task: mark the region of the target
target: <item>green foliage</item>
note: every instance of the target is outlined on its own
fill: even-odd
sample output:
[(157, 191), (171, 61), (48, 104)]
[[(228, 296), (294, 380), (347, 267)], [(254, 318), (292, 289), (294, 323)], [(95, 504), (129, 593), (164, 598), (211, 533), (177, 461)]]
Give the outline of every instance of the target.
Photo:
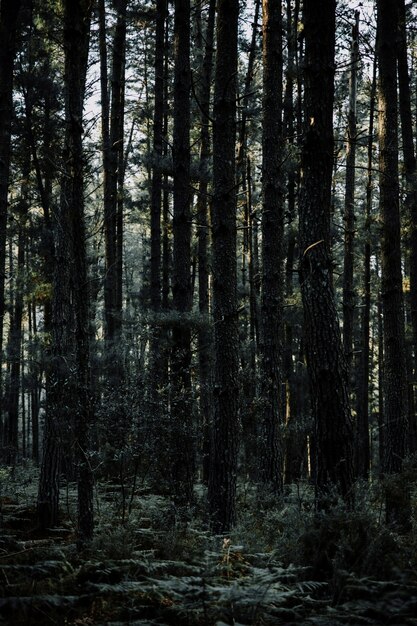
[[(204, 490), (198, 490), (192, 520), (186, 524), (178, 517), (169, 499), (153, 495), (143, 487), (135, 493), (128, 519), (121, 523), (120, 492), (113, 483), (97, 484), (97, 532), (90, 549), (80, 554), (75, 548), (72, 520), (63, 519), (61, 528), (39, 538), (34, 534), (33, 519), (26, 503), (34, 500), (36, 481), (26, 483), (23, 471), (10, 478), (10, 471), (3, 492), (3, 536), (0, 541), (0, 610), (4, 623), (43, 625), (50, 622), (78, 625), (152, 624), (179, 626), (250, 626), (287, 626), (367, 624), (378, 626), (385, 623), (407, 626), (413, 624), (417, 603), (417, 581), (415, 575), (415, 541), (413, 536), (399, 536), (384, 525), (380, 512), (383, 490), (359, 485), (356, 510), (349, 511), (340, 503), (327, 513), (315, 513), (313, 488), (305, 482), (291, 487), (280, 501), (260, 496), (252, 487), (239, 485), (241, 517), (233, 534), (225, 537), (212, 536), (204, 527)], [(67, 497), (71, 508), (76, 504), (76, 492), (70, 484)], [(27, 519), (29, 523), (16, 527), (12, 519)], [(23, 504), (10, 496), (17, 493)]]

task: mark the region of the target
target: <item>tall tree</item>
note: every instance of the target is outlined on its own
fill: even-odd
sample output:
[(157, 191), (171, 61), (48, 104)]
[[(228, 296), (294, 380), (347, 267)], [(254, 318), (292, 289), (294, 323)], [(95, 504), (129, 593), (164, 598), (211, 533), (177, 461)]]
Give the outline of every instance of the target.
[(283, 160), (282, 105), (283, 70), (282, 65), (282, 20), (280, 3), (269, 0), (263, 0), (263, 141), (262, 186), (263, 199), (262, 210), (262, 260), (263, 264), (261, 318), (262, 329), (260, 346), (261, 350), (260, 366), (262, 405), (262, 427), (260, 453), (260, 475), (262, 483), (277, 493), (282, 491), (283, 454), (282, 435), (283, 416), (282, 385), (282, 350), (283, 270), (284, 183), (281, 168)]
[(191, 390), (191, 330), (186, 318), (191, 309), (191, 201), (192, 191), (190, 177), (190, 96), (191, 82), (190, 59), (190, 0), (176, 0), (174, 22), (174, 56), (175, 60), (174, 81), (174, 119), (172, 155), (173, 161), (173, 278), (172, 286), (173, 307), (178, 316), (173, 325), (172, 334), (171, 378), (172, 382), (171, 411), (171, 430), (170, 437), (172, 461), (172, 476), (175, 499), (181, 504), (186, 505), (192, 501), (194, 473), (194, 445)]
[(119, 176), (124, 167), (123, 161), (125, 66), (126, 30), (126, 16), (127, 0), (117, 0), (113, 3), (117, 11), (117, 16), (112, 45), (112, 58), (110, 82), (111, 87), (109, 96), (107, 73), (107, 56), (105, 18), (105, 3), (101, 0), (99, 6), (101, 79), (102, 123), (103, 161), (104, 179), (104, 212), (105, 258), (106, 262), (104, 283), (105, 325), (104, 329), (107, 358), (106, 366), (110, 385), (117, 387), (121, 377), (120, 339), (122, 310), (118, 294), (121, 288), (120, 261), (119, 257), (121, 248), (119, 240), (122, 236), (118, 222), (119, 200), (122, 194), (119, 183)]
[(7, 359), (9, 367), (9, 378), (6, 391), (7, 405), (6, 433), (7, 437), (5, 442), (8, 448), (8, 463), (15, 463), (18, 447), (19, 399), (21, 364), (21, 355), (23, 332), (22, 325), (24, 305), (24, 279), (26, 234), (29, 204), (28, 195), (28, 182), (30, 170), (30, 154), (23, 163), (22, 170), (21, 197), (18, 205), (16, 218), (18, 227), (17, 261), (14, 304), (10, 325), (9, 339), (7, 349)]
[(354, 281), (354, 247), (355, 225), (355, 174), (357, 131), (356, 109), (357, 105), (357, 78), (359, 58), (359, 12), (355, 11), (355, 23), (352, 29), (349, 93), (349, 102), (346, 144), (346, 169), (344, 215), (344, 256), (343, 279), (343, 342), (349, 377), (351, 372), (353, 353), (353, 335), (355, 302)]
[(367, 480), (369, 475), (370, 465), (369, 409), (370, 358), (370, 325), (371, 303), (371, 230), (373, 177), (373, 156), (374, 126), (376, 91), (376, 57), (374, 58), (373, 73), (371, 85), (367, 153), (367, 175), (365, 205), (365, 237), (363, 269), (363, 291), (364, 295), (362, 309), (360, 353), (357, 380), (356, 406), (357, 416), (356, 441), (356, 468), (357, 476)]
[[(208, 318), (210, 297), (209, 290), (209, 260), (208, 256), (209, 238), (209, 198), (208, 187), (211, 150), (210, 123), (210, 101), (213, 64), (215, 17), (216, 0), (210, 0), (204, 39), (205, 43), (204, 56), (201, 69), (200, 85), (198, 96), (201, 113), (199, 180), (197, 207), (198, 231), (198, 288), (199, 310), (202, 315)], [(200, 410), (202, 418), (203, 483), (208, 484), (209, 472), (210, 441), (212, 422), (212, 373), (213, 359), (211, 326), (203, 322), (198, 334), (200, 392)]]
[[(250, 141), (250, 126), (254, 97), (253, 84), (255, 77), (255, 65), (258, 55), (259, 19), (261, 8), (261, 0), (256, 0), (253, 9), (252, 33), (250, 43), (246, 74), (244, 79), (243, 92), (239, 99), (241, 103), (238, 131), (238, 144), (236, 164), (237, 184), (241, 186), (240, 193), (243, 217), (241, 264), (239, 291), (242, 295), (245, 311), (240, 333), (240, 358), (242, 386), (241, 401), (242, 438), (244, 443), (246, 473), (256, 480), (258, 476), (258, 452), (257, 447), (258, 431), (256, 421), (256, 412), (254, 408), (256, 401), (257, 361), (254, 334), (255, 297), (252, 245), (253, 231), (252, 227), (253, 213), (252, 190), (253, 185), (250, 156), (248, 154), (248, 145)], [(249, 295), (249, 312), (246, 312), (247, 296)]]
[(336, 0), (324, 0), (318, 12), (316, 3), (312, 0), (306, 0), (304, 4), (305, 59), (304, 70), (305, 87), (304, 98), (305, 130), (301, 156), (302, 184), (300, 202), (299, 237), (300, 243), (300, 276), (305, 328), (307, 362), (311, 388), (312, 409), (315, 422), (315, 440), (317, 472), (316, 481), (319, 500), (332, 485), (347, 499), (352, 497), (353, 471), (353, 434), (348, 391), (346, 362), (344, 356), (335, 304), (332, 271), (330, 216), (333, 157), (333, 123), (335, 24)]
[(71, 429), (71, 446), (74, 450), (78, 488), (78, 541), (80, 545), (91, 539), (93, 531), (93, 479), (89, 457), (89, 430), (92, 419), (92, 401), (90, 383), (89, 340), (89, 308), (84, 210), (84, 167), (82, 118), (88, 55), (91, 9), (90, 0), (77, 0), (76, 4), (65, 0), (64, 5), (63, 39), (65, 56), (64, 69), (66, 131), (63, 152), (67, 169), (62, 181), (60, 203), (54, 214), (55, 238), (55, 262), (53, 292), (52, 356), (49, 375), (50, 381), (44, 435), (44, 447), (38, 498), (38, 516), (40, 524), (44, 527), (56, 523), (58, 514), (59, 482), (63, 426)]
[(167, 331), (160, 327), (158, 318), (162, 309), (162, 227), (161, 223), (162, 213), (163, 181), (162, 160), (166, 149), (164, 143), (164, 118), (166, 113), (165, 88), (165, 56), (169, 53), (165, 48), (165, 41), (167, 26), (167, 0), (157, 0), (154, 63), (154, 94), (152, 162), (150, 233), (151, 242), (150, 259), (150, 305), (152, 313), (155, 317), (155, 322), (151, 327), (149, 377), (149, 407), (148, 418), (152, 453), (154, 457), (153, 467), (155, 480), (161, 483), (162, 477), (165, 473), (165, 462), (160, 453), (160, 444), (166, 435), (166, 421), (163, 414), (162, 394), (167, 385), (168, 374), (166, 352), (166, 346), (162, 347), (163, 335)]
[(212, 217), (213, 259), (212, 263), (215, 366), (214, 399), (215, 403), (209, 487), (208, 492), (210, 517), (213, 529), (217, 532), (226, 532), (234, 524), (238, 441), (238, 309), (236, 279), (236, 202), (235, 159), (236, 117), (237, 42), (239, 7), (239, 0), (219, 0), (217, 11), (217, 40), (213, 118), (213, 188)]
[[(382, 276), (381, 280), (383, 324), (384, 360), (384, 413), (385, 445), (383, 465), (384, 475), (396, 474), (401, 471), (407, 451), (408, 420), (407, 383), (401, 256), (401, 229), (399, 203), (398, 142), (397, 46), (398, 28), (399, 21), (398, 4), (388, 0), (378, 0), (378, 13), (379, 114), (378, 121), (380, 188), (380, 212), (382, 224), (381, 265)], [(393, 484), (387, 481), (386, 502), (387, 520), (407, 525), (409, 513), (409, 494), (405, 485)]]
[[(402, 145), (406, 186), (405, 206), (410, 224), (410, 233), (409, 254), (410, 288), (408, 298), (411, 313), (412, 339), (414, 354), (414, 364), (413, 373), (415, 378), (417, 374), (416, 358), (417, 350), (417, 165), (414, 144), (414, 136), (411, 103), (411, 94), (410, 79), (408, 67), (408, 56), (405, 1), (401, 0), (399, 4), (399, 25), (400, 31), (398, 41), (398, 72), (399, 94), (399, 108), (401, 124)], [(410, 452), (415, 452), (417, 448), (417, 431), (414, 396), (414, 387), (410, 384), (410, 405), (409, 409), (410, 421), (409, 438)]]
[[(6, 255), (6, 237), (8, 206), (8, 197), (10, 166), (11, 126), (13, 111), (13, 71), (16, 48), (16, 38), (18, 18), (22, 0), (3, 0), (0, 4), (0, 355), (2, 354), (5, 307), (5, 277)], [(0, 366), (0, 413), (1, 411), (2, 385), (2, 369)]]

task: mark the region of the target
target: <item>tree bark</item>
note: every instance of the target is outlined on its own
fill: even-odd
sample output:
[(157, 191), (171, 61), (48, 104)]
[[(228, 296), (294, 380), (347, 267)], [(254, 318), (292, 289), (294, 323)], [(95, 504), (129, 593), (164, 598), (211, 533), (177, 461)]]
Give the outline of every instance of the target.
[(344, 356), (335, 304), (332, 271), (330, 219), (333, 154), (333, 118), (335, 26), (335, 0), (327, 0), (321, 3), (319, 12), (314, 0), (306, 0), (304, 4), (305, 34), (305, 94), (304, 98), (306, 126), (301, 156), (301, 169), (303, 174), (300, 204), (299, 236), (300, 242), (300, 277), (304, 316), (307, 360), (311, 389), (312, 410), (315, 423), (314, 438), (317, 468), (316, 485), (319, 506), (326, 506), (326, 493), (333, 487), (348, 501), (352, 499), (353, 472), (353, 431), (349, 403), (346, 362)]
[(217, 18), (217, 47), (215, 71), (215, 85), (213, 119), (213, 193), (212, 216), (213, 260), (213, 304), (215, 355), (215, 383), (214, 387), (215, 407), (209, 488), (208, 493), (210, 518), (213, 530), (220, 533), (229, 530), (235, 521), (235, 501), (238, 443), (238, 397), (239, 393), (238, 370), (238, 322), (236, 272), (236, 186), (235, 173), (237, 50), (237, 31), (239, 11), (238, 0), (219, 0)]
[(114, 33), (112, 51), (111, 90), (110, 101), (108, 93), (106, 35), (105, 28), (105, 3), (101, 0), (99, 5), (100, 13), (100, 48), (101, 70), (102, 128), (104, 183), (104, 211), (105, 257), (106, 262), (104, 283), (105, 317), (104, 333), (106, 346), (106, 369), (110, 385), (117, 388), (123, 376), (120, 349), (121, 318), (122, 313), (119, 295), (122, 278), (120, 268), (121, 247), (119, 241), (122, 235), (118, 218), (119, 210), (118, 206), (122, 193), (119, 183), (119, 176), (123, 169), (124, 107), (124, 87), (126, 32), (126, 16), (127, 0), (118, 0), (115, 4), (117, 12), (117, 19)]
[[(397, 474), (402, 470), (404, 458), (408, 450), (408, 407), (403, 297), (401, 259), (401, 232), (399, 200), (398, 147), (397, 58), (398, 16), (398, 5), (388, 0), (379, 0), (378, 5), (379, 114), (378, 120), (380, 188), (380, 212), (382, 224), (381, 262), (382, 266), (382, 307), (384, 322), (384, 401), (385, 445), (383, 471), (385, 475)], [(387, 481), (386, 502), (387, 521), (397, 523), (403, 526), (407, 525), (409, 516), (409, 495), (406, 487), (401, 488)]]
[(357, 417), (356, 440), (356, 473), (358, 477), (368, 481), (370, 466), (369, 409), (370, 346), (369, 348), (370, 336), (371, 288), (371, 220), (373, 176), (373, 151), (376, 84), (376, 59), (375, 57), (371, 89), (367, 157), (367, 177), (365, 207), (365, 236), (363, 278), (363, 290), (364, 294), (361, 333), (361, 350), (358, 367), (357, 386)]
[(348, 371), (349, 381), (351, 376), (353, 356), (353, 336), (355, 301), (354, 278), (354, 249), (355, 227), (355, 173), (357, 130), (356, 111), (357, 89), (357, 75), (359, 59), (359, 12), (355, 11), (355, 24), (352, 29), (351, 56), (351, 65), (349, 89), (349, 103), (346, 145), (346, 169), (344, 215), (344, 255), (343, 278), (343, 343)]
[[(8, 195), (10, 170), (11, 126), (13, 111), (13, 99), (12, 95), (13, 85), (13, 71), (16, 48), (16, 36), (19, 12), (21, 5), (21, 0), (2, 0), (0, 7), (0, 356), (3, 350), (3, 333), (5, 309), (5, 277), (6, 255), (6, 238), (8, 207)], [(1, 421), (1, 401), (3, 394), (2, 367), (0, 362), (0, 423)]]
[(19, 397), (20, 384), (22, 339), (23, 331), (22, 327), (24, 296), (24, 276), (25, 262), (26, 230), (29, 205), (28, 204), (28, 181), (30, 169), (30, 156), (24, 165), (22, 173), (21, 197), (18, 212), (18, 245), (14, 307), (10, 325), (10, 334), (7, 352), (7, 359), (10, 371), (6, 394), (7, 400), (7, 414), (6, 430), (8, 437), (7, 446), (9, 451), (8, 455), (10, 464), (14, 464), (18, 450)]
[(193, 488), (195, 459), (191, 391), (191, 333), (187, 315), (191, 310), (191, 201), (190, 160), (190, 96), (191, 82), (190, 59), (190, 0), (176, 0), (175, 5), (174, 30), (174, 53), (175, 61), (174, 84), (174, 122), (172, 156), (173, 160), (173, 276), (172, 288), (174, 310), (178, 317), (172, 329), (171, 378), (172, 383), (170, 448), (172, 468), (172, 487), (175, 501), (181, 506), (187, 507), (193, 499)]
[(208, 485), (209, 477), (210, 447), (213, 417), (213, 382), (212, 378), (213, 360), (212, 340), (214, 335), (209, 321), (210, 303), (209, 278), (210, 271), (208, 255), (209, 239), (209, 204), (208, 181), (211, 152), (210, 123), (210, 104), (211, 82), (213, 66), (215, 15), (216, 0), (210, 0), (205, 33), (205, 49), (201, 72), (200, 87), (198, 96), (201, 113), (200, 121), (201, 125), (200, 137), (199, 192), (197, 206), (198, 232), (198, 291), (199, 311), (201, 315), (207, 318), (207, 325), (204, 321), (198, 333), (200, 398), (200, 410), (202, 422), (202, 478), (204, 483)]
[(260, 451), (260, 477), (263, 487), (275, 493), (282, 493), (283, 481), (283, 447), (282, 443), (283, 427), (282, 374), (283, 288), (283, 247), (284, 203), (283, 174), (281, 170), (281, 164), (284, 160), (282, 124), (282, 21), (280, 4), (269, 0), (263, 0), (263, 149), (262, 172), (262, 253), (263, 271), (262, 280), (260, 365), (262, 416)]
[[(70, 444), (74, 451), (78, 489), (78, 517), (77, 540), (80, 547), (91, 540), (93, 532), (93, 477), (88, 455), (90, 450), (89, 431), (92, 421), (92, 399), (90, 377), (89, 338), (89, 304), (84, 213), (84, 160), (82, 139), (83, 133), (82, 123), (91, 13), (90, 0), (64, 1), (64, 43), (65, 61), (64, 70), (66, 130), (64, 144), (64, 156), (67, 169), (62, 182), (61, 202), (55, 216), (56, 253), (53, 298), (53, 331), (49, 394), (45, 426), (44, 452), (38, 498), (38, 516), (40, 524), (44, 527), (56, 523), (58, 511), (60, 459), (62, 441)], [(63, 428), (70, 426), (71, 430), (70, 438), (62, 436)]]
[[(399, 107), (401, 127), (402, 144), (406, 185), (405, 207), (410, 224), (409, 258), (410, 276), (410, 287), (408, 297), (411, 315), (413, 352), (414, 352), (413, 366), (411, 370), (415, 381), (417, 377), (416, 355), (417, 351), (417, 167), (414, 144), (414, 135), (411, 108), (411, 94), (407, 55), (406, 13), (404, 0), (400, 0), (399, 7), (398, 68), (399, 98)], [(412, 410), (414, 402), (410, 402), (409, 413), (410, 424), (409, 433), (409, 450), (412, 454), (417, 451), (417, 433), (416, 416)], [(414, 390), (413, 381), (411, 381), (410, 400), (414, 400)]]

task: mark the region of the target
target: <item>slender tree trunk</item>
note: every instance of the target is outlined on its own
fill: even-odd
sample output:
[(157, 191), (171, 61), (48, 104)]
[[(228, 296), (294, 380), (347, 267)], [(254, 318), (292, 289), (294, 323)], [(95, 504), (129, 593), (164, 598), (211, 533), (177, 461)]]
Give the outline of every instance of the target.
[(212, 329), (208, 319), (210, 309), (209, 276), (210, 269), (208, 256), (209, 238), (209, 203), (208, 184), (211, 150), (210, 127), (210, 100), (214, 45), (215, 12), (216, 0), (210, 0), (205, 33), (205, 49), (201, 72), (199, 95), (199, 103), (201, 111), (200, 153), (199, 176), (199, 192), (197, 204), (198, 236), (198, 289), (199, 311), (201, 315), (207, 318), (207, 326), (204, 321), (198, 333), (200, 394), (200, 410), (202, 422), (202, 480), (207, 485), (209, 480), (210, 444), (213, 418), (213, 389), (212, 372), (213, 366)]
[(120, 240), (122, 235), (119, 205), (122, 194), (119, 183), (119, 177), (123, 170), (124, 102), (124, 87), (126, 32), (126, 14), (127, 0), (118, 0), (115, 4), (117, 11), (117, 19), (114, 33), (112, 50), (111, 95), (109, 100), (107, 73), (107, 59), (105, 21), (105, 8), (103, 0), (100, 0), (100, 48), (101, 70), (102, 128), (104, 178), (104, 221), (106, 262), (104, 286), (105, 306), (105, 335), (107, 358), (106, 368), (111, 387), (117, 387), (123, 377), (120, 349), (121, 317), (122, 313), (119, 295), (122, 277), (120, 272), (121, 252)]
[(38, 498), (38, 515), (41, 526), (48, 526), (56, 523), (58, 514), (59, 478), (61, 451), (62, 429), (67, 419), (72, 429), (71, 444), (74, 450), (78, 488), (78, 544), (82, 546), (93, 537), (93, 478), (88, 456), (90, 447), (89, 440), (89, 430), (92, 420), (92, 398), (90, 384), (89, 343), (89, 306), (84, 215), (84, 161), (82, 141), (82, 123), (84, 94), (87, 65), (91, 8), (90, 0), (77, 0), (76, 4), (69, 0), (64, 1), (65, 100), (66, 129), (64, 153), (67, 170), (62, 182), (61, 203), (56, 215), (56, 248), (53, 300), (53, 333), (52, 344), (53, 358), (51, 364), (49, 394), (46, 417), (44, 449)]
[[(16, 34), (18, 17), (22, 0), (2, 0), (0, 7), (0, 356), (3, 349), (3, 333), (5, 309), (5, 277), (6, 255), (6, 238), (8, 207), (8, 194), (10, 167), (11, 125), (13, 110), (13, 100), (12, 96), (13, 84), (13, 70), (16, 47)], [(0, 363), (0, 423), (2, 419), (1, 410), (1, 401), (3, 394), (2, 368)]]
[[(417, 377), (416, 357), (417, 353), (417, 167), (414, 144), (414, 135), (411, 108), (411, 100), (410, 79), (408, 70), (407, 49), (406, 17), (404, 0), (399, 1), (399, 17), (400, 35), (398, 39), (398, 71), (399, 93), (399, 108), (401, 123), (402, 144), (406, 185), (405, 207), (410, 221), (410, 249), (409, 253), (410, 275), (410, 287), (408, 299), (411, 313), (412, 339), (414, 356), (413, 363), (411, 370), (415, 381)], [(410, 417), (409, 444), (411, 454), (417, 450), (416, 429), (416, 417), (410, 409)], [(414, 399), (414, 389), (411, 384), (410, 399)], [(410, 408), (414, 405), (412, 401)]]
[(162, 215), (163, 181), (162, 160), (165, 152), (164, 139), (164, 116), (166, 108), (165, 97), (165, 83), (167, 78), (165, 74), (165, 40), (167, 24), (167, 0), (158, 0), (155, 35), (154, 82), (153, 148), (152, 157), (151, 202), (150, 303), (152, 314), (156, 318), (151, 326), (149, 378), (149, 403), (148, 420), (150, 447), (153, 459), (152, 463), (154, 480), (160, 487), (165, 480), (165, 461), (164, 456), (161, 452), (161, 444), (166, 436), (167, 426), (166, 416), (168, 409), (166, 405), (168, 396), (166, 389), (168, 380), (167, 363), (166, 329), (160, 327), (160, 321), (159, 317), (162, 307)]
[(30, 349), (29, 354), (30, 370), (29, 374), (30, 386), (30, 400), (29, 404), (30, 410), (31, 433), (32, 445), (32, 458), (35, 463), (39, 465), (39, 419), (40, 397), (40, 378), (38, 361), (35, 347), (37, 338), (36, 310), (36, 306), (32, 300), (29, 300), (27, 307), (28, 327), (28, 336)]
[(263, 265), (261, 319), (262, 326), (260, 350), (260, 367), (262, 410), (262, 426), (260, 448), (260, 476), (263, 486), (275, 493), (281, 493), (283, 484), (283, 447), (282, 443), (283, 427), (282, 379), (283, 283), (283, 241), (284, 203), (283, 174), (281, 170), (283, 159), (282, 106), (282, 21), (280, 4), (269, 0), (263, 0), (263, 112), (262, 213), (262, 257)]
[[(403, 467), (403, 460), (407, 453), (408, 435), (407, 377), (405, 355), (405, 338), (401, 259), (401, 230), (399, 204), (398, 145), (397, 65), (398, 5), (389, 0), (379, 0), (378, 6), (379, 128), (380, 211), (382, 224), (381, 260), (382, 264), (382, 306), (384, 321), (384, 417), (386, 432), (383, 470), (385, 475), (398, 474)], [(409, 488), (387, 481), (386, 504), (387, 520), (406, 527), (409, 517)]]
[[(250, 238), (252, 234), (251, 222), (252, 218), (252, 182), (250, 158), (248, 154), (248, 125), (251, 117), (250, 108), (253, 101), (253, 90), (254, 71), (258, 48), (259, 22), (261, 4), (260, 0), (256, 0), (253, 9), (252, 34), (242, 95), (239, 99), (241, 104), (238, 137), (237, 161), (236, 165), (237, 175), (237, 184), (240, 185), (243, 209), (243, 220), (241, 282), (239, 289), (243, 301), (240, 306), (244, 311), (244, 318), (240, 332), (240, 356), (242, 388), (240, 407), (242, 426), (242, 438), (245, 455), (245, 471), (250, 478), (257, 480), (259, 476), (258, 463), (258, 434), (256, 425), (255, 409), (257, 389), (257, 361), (255, 357), (255, 346), (253, 340), (252, 300), (253, 296), (253, 260), (251, 254), (252, 247)], [(249, 294), (249, 313), (246, 312), (247, 304), (247, 294)]]
[(333, 103), (334, 81), (335, 17), (336, 0), (324, 0), (318, 12), (316, 3), (312, 0), (306, 0), (304, 4), (305, 30), (305, 117), (306, 125), (301, 157), (301, 167), (303, 174), (300, 204), (299, 236), (300, 240), (300, 275), (305, 327), (306, 349), (315, 431), (314, 437), (317, 468), (316, 486), (320, 506), (326, 506), (325, 494), (333, 485), (345, 499), (351, 500), (353, 480), (353, 431), (349, 403), (347, 373), (335, 304), (332, 271), (330, 219), (333, 154)]
[(361, 341), (361, 352), (358, 366), (357, 387), (357, 415), (356, 448), (356, 472), (358, 477), (368, 480), (370, 465), (369, 412), (369, 388), (370, 366), (370, 323), (371, 301), (371, 214), (372, 210), (373, 162), (374, 123), (375, 109), (376, 87), (376, 59), (375, 59), (372, 79), (370, 104), (367, 164), (367, 177), (365, 207), (365, 235), (363, 281), (363, 290), (364, 296), (362, 314)]
[(356, 111), (357, 89), (357, 77), (359, 58), (359, 12), (355, 11), (355, 24), (352, 29), (351, 60), (348, 120), (346, 144), (346, 170), (344, 216), (344, 257), (343, 280), (343, 343), (348, 371), (349, 380), (351, 375), (353, 356), (353, 336), (355, 301), (354, 278), (354, 249), (355, 227), (355, 173), (357, 130)]
[(384, 407), (384, 339), (382, 305), (382, 296), (379, 290), (378, 294), (377, 313), (378, 345), (378, 428), (379, 436), (378, 440), (379, 460), (379, 476), (383, 478), (384, 468), (386, 430), (384, 414), (385, 414)]
[(213, 120), (213, 193), (212, 216), (213, 258), (213, 304), (215, 351), (215, 384), (214, 388), (215, 406), (209, 487), (208, 494), (211, 523), (214, 532), (226, 532), (234, 524), (238, 442), (238, 397), (239, 393), (238, 370), (238, 322), (236, 272), (236, 205), (235, 156), (236, 122), (237, 40), (239, 5), (238, 0), (219, 0), (217, 10), (217, 43)]
[(11, 317), (10, 336), (7, 353), (7, 358), (10, 368), (10, 373), (6, 395), (7, 399), (7, 427), (8, 439), (7, 444), (9, 451), (9, 463), (14, 464), (18, 448), (19, 397), (21, 365), (22, 331), (24, 288), (24, 280), (25, 258), (26, 236), (25, 231), (28, 212), (28, 180), (30, 169), (30, 159), (24, 167), (18, 220), (18, 245), (14, 309)]
[(174, 50), (175, 62), (174, 93), (173, 170), (174, 185), (173, 202), (173, 307), (178, 316), (172, 330), (171, 376), (172, 384), (171, 417), (171, 450), (172, 474), (174, 497), (178, 504), (186, 506), (193, 500), (193, 488), (195, 459), (191, 391), (191, 333), (187, 315), (191, 309), (191, 201), (190, 160), (190, 93), (191, 83), (190, 60), (190, 0), (176, 0), (175, 5), (174, 32)]
[[(305, 447), (306, 438), (301, 427), (297, 407), (297, 389), (300, 383), (296, 379), (298, 372), (293, 363), (294, 337), (294, 325), (289, 315), (285, 323), (284, 375), (286, 380), (286, 408), (285, 455), (285, 482), (290, 483), (301, 478), (301, 461), (300, 448)], [(285, 139), (291, 156), (295, 142), (295, 128), (294, 83), (296, 78), (297, 56), (297, 27), (299, 16), (299, 0), (295, 2), (294, 9), (291, 0), (287, 0), (286, 5), (288, 59), (286, 71), (285, 91), (283, 106), (283, 122)], [(292, 162), (288, 171), (287, 190), (287, 214), (289, 222), (287, 232), (287, 246), (285, 266), (285, 290), (287, 299), (292, 298), (294, 293), (294, 269), (297, 243), (296, 236), (296, 227), (294, 223), (296, 216), (296, 198), (299, 179), (298, 164)]]

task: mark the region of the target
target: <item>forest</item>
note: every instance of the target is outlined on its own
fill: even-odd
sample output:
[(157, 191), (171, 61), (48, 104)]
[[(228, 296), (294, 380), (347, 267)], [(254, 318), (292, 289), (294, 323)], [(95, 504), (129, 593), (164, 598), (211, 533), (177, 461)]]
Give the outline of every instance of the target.
[(273, 626), (417, 625), (417, 5), (407, 0), (0, 0), (0, 625)]

